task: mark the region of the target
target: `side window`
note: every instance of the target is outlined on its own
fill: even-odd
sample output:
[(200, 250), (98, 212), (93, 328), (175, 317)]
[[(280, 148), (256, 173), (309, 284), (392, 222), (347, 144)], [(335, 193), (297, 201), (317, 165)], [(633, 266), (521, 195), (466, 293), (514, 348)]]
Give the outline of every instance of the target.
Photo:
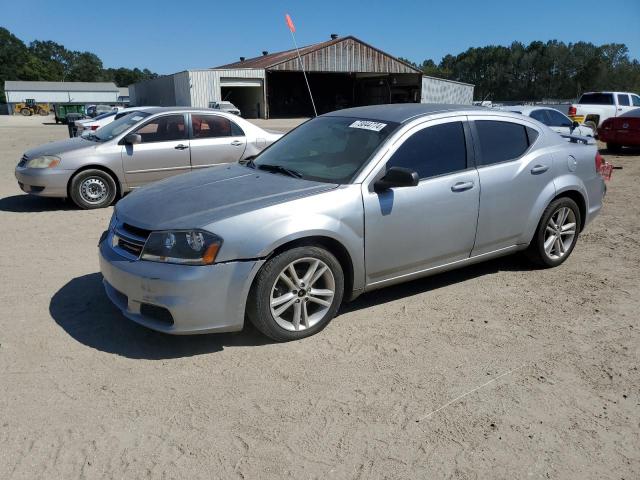
[(387, 163), (387, 168), (395, 166), (408, 168), (416, 171), (421, 179), (456, 172), (467, 168), (466, 144), (462, 122), (451, 122), (425, 128), (415, 133), (402, 144)]
[(634, 106), (636, 106), (640, 107), (640, 97), (636, 95), (631, 95), (632, 102)]
[(549, 125), (559, 127), (572, 127), (572, 123), (571, 120), (561, 113), (555, 110), (548, 110), (547, 112), (551, 121)]
[(161, 142), (168, 141), (182, 140), (187, 138), (187, 134), (185, 126), (184, 115), (170, 115), (162, 116), (152, 120), (141, 127), (134, 132), (140, 135), (143, 143)]
[(501, 121), (485, 120), (476, 120), (475, 124), (479, 139), (480, 150), (481, 154), (480, 165), (489, 165), (515, 159), (519, 157), (526, 151), (537, 135), (534, 129), (529, 129), (522, 124)]
[(545, 110), (535, 110), (530, 113), (530, 117), (546, 125), (551, 125), (549, 118), (548, 118)]
[(619, 105), (624, 106), (628, 106), (630, 105), (629, 96), (625, 94), (619, 94), (617, 95), (618, 103)]
[(204, 138), (214, 138), (236, 136), (244, 136), (244, 133), (240, 127), (228, 119), (224, 117), (216, 115), (197, 115), (193, 114), (191, 117), (192, 119), (193, 139)]

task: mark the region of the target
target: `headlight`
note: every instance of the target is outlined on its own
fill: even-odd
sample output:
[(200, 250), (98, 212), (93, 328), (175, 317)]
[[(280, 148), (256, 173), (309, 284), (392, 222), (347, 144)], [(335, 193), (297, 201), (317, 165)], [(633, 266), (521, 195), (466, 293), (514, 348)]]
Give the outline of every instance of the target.
[(57, 166), (60, 162), (60, 157), (54, 156), (41, 156), (29, 160), (26, 164), (26, 168), (53, 168)]
[(190, 230), (186, 231), (174, 231), (152, 232), (146, 242), (140, 259), (152, 261), (193, 265), (209, 265), (214, 263), (218, 252), (222, 244), (222, 239), (213, 234), (198, 230)]

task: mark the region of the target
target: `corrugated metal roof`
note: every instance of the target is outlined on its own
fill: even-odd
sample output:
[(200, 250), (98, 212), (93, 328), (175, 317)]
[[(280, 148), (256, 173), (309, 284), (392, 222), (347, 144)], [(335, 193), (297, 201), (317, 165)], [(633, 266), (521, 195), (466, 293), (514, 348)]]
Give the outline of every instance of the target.
[[(248, 59), (213, 68), (217, 69), (243, 68), (266, 69), (275, 69), (278, 65), (297, 60), (297, 53), (295, 49), (278, 52)], [(396, 63), (404, 69), (411, 73), (422, 73), (422, 72), (390, 55), (360, 40), (353, 36), (347, 36), (299, 48), (301, 57), (307, 55), (343, 42), (350, 41), (355, 42), (375, 51), (386, 58), (387, 62), (382, 62), (383, 64)], [(395, 68), (394, 72), (399, 69)]]
[(39, 81), (5, 81), (4, 88), (5, 91), (61, 91), (65, 92), (69, 91), (97, 92), (118, 92), (118, 87), (112, 82), (61, 82)]

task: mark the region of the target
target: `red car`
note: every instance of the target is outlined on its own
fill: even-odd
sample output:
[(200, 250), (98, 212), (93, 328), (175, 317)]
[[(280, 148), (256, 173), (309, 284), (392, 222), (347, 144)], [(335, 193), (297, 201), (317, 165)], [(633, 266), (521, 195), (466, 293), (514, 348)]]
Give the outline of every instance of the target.
[(621, 151), (622, 147), (640, 147), (640, 109), (634, 109), (620, 116), (607, 119), (603, 122), (598, 130), (599, 141), (606, 142), (608, 151), (617, 152)]

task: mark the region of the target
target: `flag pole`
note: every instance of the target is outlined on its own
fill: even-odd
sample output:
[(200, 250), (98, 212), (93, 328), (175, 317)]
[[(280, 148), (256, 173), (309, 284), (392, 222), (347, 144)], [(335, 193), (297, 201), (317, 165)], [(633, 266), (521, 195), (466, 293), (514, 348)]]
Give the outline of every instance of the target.
[(294, 35), (295, 28), (291, 19), (288, 13), (285, 18), (287, 22), (298, 57), (299, 63), (301, 69), (308, 89), (311, 101), (314, 112), (314, 116), (318, 116), (314, 100), (312, 94), (302, 58)]

